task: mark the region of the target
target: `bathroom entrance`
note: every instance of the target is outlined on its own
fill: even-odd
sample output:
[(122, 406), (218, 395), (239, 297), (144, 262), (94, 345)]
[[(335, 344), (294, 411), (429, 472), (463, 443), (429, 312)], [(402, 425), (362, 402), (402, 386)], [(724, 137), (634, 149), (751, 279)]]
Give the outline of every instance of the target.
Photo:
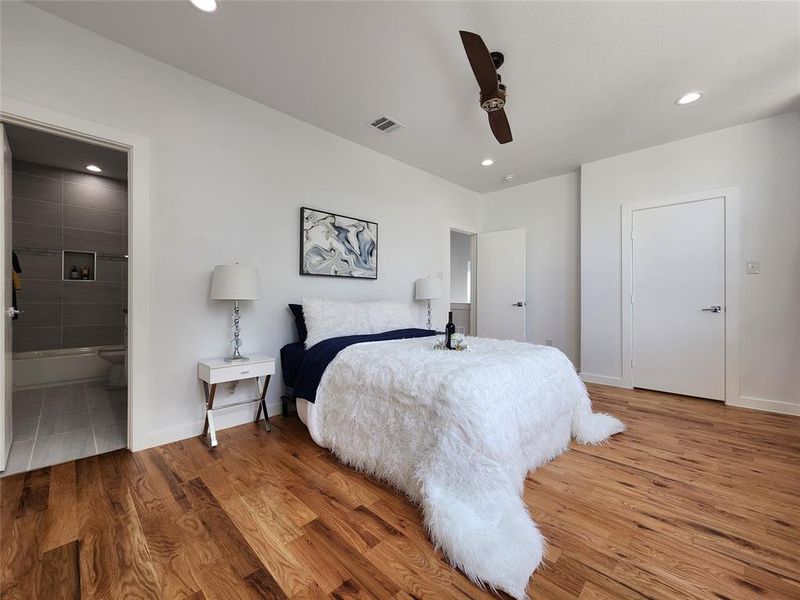
[(449, 311), (453, 313), (453, 323), (466, 335), (475, 335), (475, 316), (476, 256), (476, 234), (466, 232), (451, 228), (450, 230)]
[(15, 124), (2, 124), (4, 150), (3, 173), (5, 216), (5, 259), (11, 266), (11, 297), (4, 307), (7, 351), (13, 358), (6, 373), (0, 465), (5, 475), (48, 466), (126, 447), (128, 439), (127, 309), (128, 305), (128, 152)]

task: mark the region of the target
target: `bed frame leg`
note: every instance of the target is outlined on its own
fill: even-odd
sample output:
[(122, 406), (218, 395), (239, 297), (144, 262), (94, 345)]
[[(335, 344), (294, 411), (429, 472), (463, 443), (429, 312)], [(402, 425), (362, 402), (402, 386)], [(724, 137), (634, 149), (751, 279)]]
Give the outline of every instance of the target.
[(294, 398), (293, 397), (286, 394), (285, 394), (281, 396), (282, 406), (282, 416), (287, 418), (288, 414), (288, 403), (290, 400), (294, 400)]

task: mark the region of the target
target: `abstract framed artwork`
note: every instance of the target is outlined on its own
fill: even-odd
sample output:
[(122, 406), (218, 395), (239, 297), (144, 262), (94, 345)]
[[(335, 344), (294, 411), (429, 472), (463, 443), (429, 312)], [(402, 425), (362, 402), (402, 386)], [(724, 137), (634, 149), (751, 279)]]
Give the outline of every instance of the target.
[(377, 223), (324, 211), (302, 207), (301, 214), (300, 275), (308, 275), (367, 279), (378, 279), (378, 227)]

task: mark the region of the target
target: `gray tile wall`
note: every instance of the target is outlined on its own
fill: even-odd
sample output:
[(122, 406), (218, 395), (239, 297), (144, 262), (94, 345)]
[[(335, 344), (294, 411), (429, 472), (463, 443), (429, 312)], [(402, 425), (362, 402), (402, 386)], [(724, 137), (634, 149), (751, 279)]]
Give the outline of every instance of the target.
[[(123, 309), (127, 307), (127, 265), (123, 257), (127, 254), (127, 184), (121, 181), (14, 160), (12, 178), (12, 243), (22, 266), (22, 290), (17, 292), (19, 307), (23, 312), (14, 323), (14, 352), (101, 345), (122, 344), (124, 339)], [(97, 252), (96, 281), (63, 281), (62, 250)]]

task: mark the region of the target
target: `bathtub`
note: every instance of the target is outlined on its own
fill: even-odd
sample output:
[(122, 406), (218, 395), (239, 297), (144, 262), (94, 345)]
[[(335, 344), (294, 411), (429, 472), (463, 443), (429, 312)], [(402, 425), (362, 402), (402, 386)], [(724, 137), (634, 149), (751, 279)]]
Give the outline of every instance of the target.
[(84, 382), (99, 380), (108, 380), (112, 365), (98, 355), (98, 351), (106, 346), (22, 352), (13, 353), (13, 389), (25, 389)]

